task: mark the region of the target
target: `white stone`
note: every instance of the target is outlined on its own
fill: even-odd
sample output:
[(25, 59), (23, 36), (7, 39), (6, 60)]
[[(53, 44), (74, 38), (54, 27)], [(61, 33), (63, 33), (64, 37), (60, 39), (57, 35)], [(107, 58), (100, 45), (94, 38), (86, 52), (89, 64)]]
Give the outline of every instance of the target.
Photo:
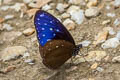
[(84, 3), (85, 4), (84, 0), (68, 0), (68, 3), (73, 4), (81, 4), (79, 3), (83, 4)]
[(75, 23), (71, 20), (70, 19), (66, 19), (63, 23), (65, 27), (69, 30), (75, 29)]
[(33, 34), (35, 31), (35, 29), (33, 28), (27, 28), (29, 29), (25, 29), (23, 32), (23, 34), (28, 36)]
[(98, 66), (96, 70), (100, 72), (102, 72), (104, 69), (100, 67), (99, 68)]
[(119, 7), (120, 5), (120, 0), (115, 0), (114, 2), (114, 6), (117, 7)]
[(109, 19), (104, 21), (103, 20), (102, 25), (104, 25), (110, 23), (112, 21)]
[(1, 58), (3, 61), (7, 61), (12, 59), (16, 59), (18, 56), (22, 55), (23, 57), (23, 55), (27, 50), (27, 48), (23, 46), (11, 46), (13, 47), (8, 47), (4, 49), (4, 50), (0, 52), (0, 54), (2, 54)]
[(9, 6), (2, 6), (0, 9), (4, 11), (6, 11), (11, 7)]
[(23, 2), (27, 4), (31, 2), (33, 0), (23, 0)]
[(24, 6), (24, 4), (22, 3), (16, 3), (12, 6), (10, 6), (10, 8), (16, 10), (14, 11), (19, 12), (20, 11), (22, 6)]
[(67, 24), (74, 23), (73, 21), (69, 19), (65, 19), (63, 23), (66, 27)]
[(73, 6), (75, 5), (71, 6), (70, 6), (67, 11), (67, 13), (72, 14), (77, 11), (81, 9), (80, 8), (79, 6)]
[(78, 44), (82, 44), (83, 47), (86, 47), (90, 45), (91, 41), (85, 40), (81, 42)]
[(114, 35), (116, 33), (113, 29), (112, 27), (107, 27), (103, 28), (104, 31), (108, 31), (110, 35)]
[(111, 38), (107, 40), (100, 46), (104, 49), (109, 48), (116, 48), (120, 43), (118, 38)]
[(26, 59), (28, 60), (23, 61), (29, 64), (34, 64), (34, 60), (30, 59)]
[(118, 26), (120, 23), (120, 18), (119, 18), (115, 19), (115, 20), (113, 24), (116, 26)]
[(120, 31), (118, 31), (116, 35), (116, 39), (117, 37), (120, 41)]
[(112, 61), (113, 62), (120, 62), (120, 56), (117, 56), (113, 58)]
[(46, 11), (52, 8), (51, 7), (51, 6), (47, 4), (43, 6), (42, 9), (42, 10)]
[(3, 24), (3, 28), (9, 31), (13, 29), (13, 27), (9, 24)]
[(62, 16), (62, 18), (66, 18), (70, 17), (70, 14), (66, 13), (64, 13), (60, 16)]
[(82, 10), (77, 10), (79, 11), (74, 11), (74, 13), (69, 14), (71, 15), (71, 19), (75, 21), (77, 24), (81, 24), (84, 20), (85, 16), (84, 15), (84, 11)]
[(85, 16), (88, 17), (96, 17), (100, 12), (99, 8), (95, 7), (91, 7), (91, 8), (85, 10)]
[(64, 8), (64, 4), (60, 3), (58, 3), (56, 8), (59, 12), (63, 12), (65, 7)]
[(14, 15), (6, 15), (4, 18), (6, 20), (15, 18), (14, 17)]
[(107, 13), (107, 16), (110, 17), (115, 17), (116, 16), (115, 13)]
[(112, 27), (109, 31), (110, 36), (111, 35), (114, 35), (116, 33), (113, 29)]
[(106, 8), (108, 10), (110, 10), (111, 6), (110, 8), (110, 5), (107, 5)]
[(23, 54), (23, 58), (29, 57), (31, 55), (27, 52)]

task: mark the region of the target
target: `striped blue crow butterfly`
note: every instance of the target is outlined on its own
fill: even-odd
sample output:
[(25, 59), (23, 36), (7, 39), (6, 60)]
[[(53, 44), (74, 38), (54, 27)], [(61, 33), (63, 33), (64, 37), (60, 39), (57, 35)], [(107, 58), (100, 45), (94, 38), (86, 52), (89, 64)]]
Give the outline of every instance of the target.
[(65, 62), (73, 56), (77, 55), (79, 51), (79, 49), (83, 46), (81, 45), (75, 45), (74, 39), (73, 38), (66, 28), (64, 26), (59, 20), (49, 13), (45, 11), (41, 10), (38, 10), (35, 15), (34, 20), (34, 24), (36, 29), (38, 41), (39, 43), (39, 49), (42, 59), (43, 64), (47, 67), (51, 69), (56, 69), (63, 65)]

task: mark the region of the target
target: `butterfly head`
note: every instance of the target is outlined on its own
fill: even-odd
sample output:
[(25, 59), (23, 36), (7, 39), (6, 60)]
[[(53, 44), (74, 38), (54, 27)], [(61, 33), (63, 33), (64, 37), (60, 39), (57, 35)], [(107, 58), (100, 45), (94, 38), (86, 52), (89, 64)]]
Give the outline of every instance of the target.
[(77, 53), (81, 50), (79, 49), (82, 48), (82, 44), (78, 44), (80, 45), (76, 45), (76, 47), (74, 49), (72, 56), (75, 56), (79, 54)]

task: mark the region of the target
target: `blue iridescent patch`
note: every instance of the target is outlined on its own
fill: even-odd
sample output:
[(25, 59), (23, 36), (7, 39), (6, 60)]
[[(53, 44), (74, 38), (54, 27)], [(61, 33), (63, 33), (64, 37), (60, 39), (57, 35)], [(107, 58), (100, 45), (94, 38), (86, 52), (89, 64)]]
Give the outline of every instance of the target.
[(52, 39), (57, 39), (66, 40), (72, 42), (74, 44), (75, 44), (74, 41), (71, 36), (67, 30), (60, 21), (50, 14), (44, 11), (40, 10), (38, 11), (37, 11), (35, 15), (34, 22), (37, 33), (37, 37), (40, 45), (43, 46), (49, 41), (54, 40)]

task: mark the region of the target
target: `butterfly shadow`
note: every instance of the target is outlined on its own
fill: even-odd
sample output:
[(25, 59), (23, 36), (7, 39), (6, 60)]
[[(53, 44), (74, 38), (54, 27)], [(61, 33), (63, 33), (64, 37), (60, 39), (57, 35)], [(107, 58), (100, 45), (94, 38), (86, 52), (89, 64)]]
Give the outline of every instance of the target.
[(56, 70), (54, 70), (53, 74), (48, 76), (48, 77), (43, 80), (67, 80), (67, 74), (70, 72), (66, 71), (72, 69), (70, 68), (77, 65), (73, 63), (65, 63), (62, 67)]

